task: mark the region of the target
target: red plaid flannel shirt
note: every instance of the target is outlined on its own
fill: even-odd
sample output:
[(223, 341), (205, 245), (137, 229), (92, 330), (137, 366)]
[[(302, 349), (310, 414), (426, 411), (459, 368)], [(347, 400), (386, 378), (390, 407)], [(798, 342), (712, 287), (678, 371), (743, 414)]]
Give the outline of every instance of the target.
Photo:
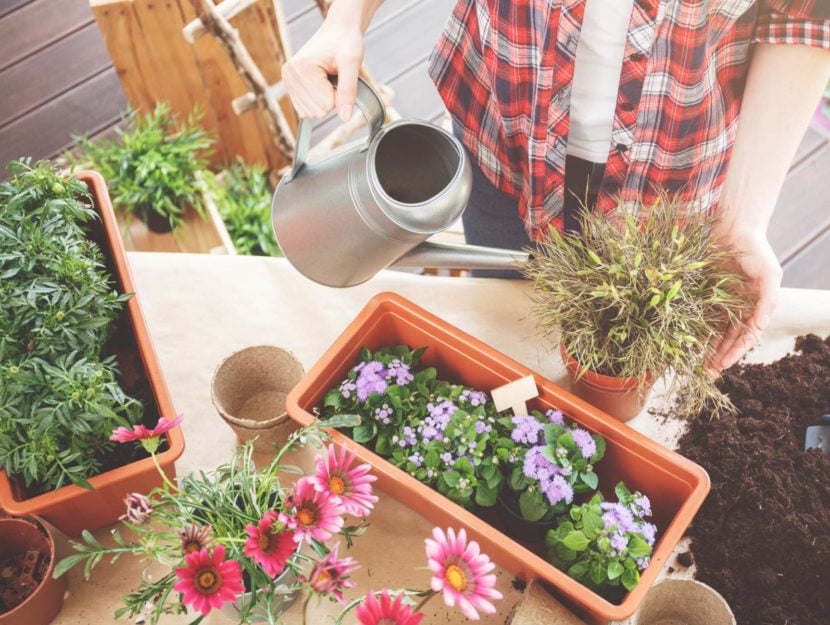
[[(750, 49), (753, 42), (794, 43), (830, 48), (830, 0), (635, 0), (626, 42), (608, 160), (597, 203), (599, 210), (612, 211), (620, 200), (632, 208), (639, 201), (651, 202), (661, 188), (700, 210), (715, 209), (734, 138)], [(570, 94), (575, 54), (586, 0), (459, 0), (430, 59), (430, 73), (457, 125), (463, 130), (463, 141), (495, 187), (518, 199), (519, 211), (532, 238), (544, 236), (550, 224), (561, 229)]]

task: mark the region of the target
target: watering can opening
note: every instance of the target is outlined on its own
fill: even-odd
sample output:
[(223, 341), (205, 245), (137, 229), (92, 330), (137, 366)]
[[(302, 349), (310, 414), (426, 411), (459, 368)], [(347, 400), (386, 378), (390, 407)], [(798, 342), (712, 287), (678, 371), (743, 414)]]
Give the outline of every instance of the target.
[(392, 125), (379, 137), (372, 160), (379, 187), (390, 199), (400, 204), (411, 205), (424, 204), (439, 196), (456, 183), (463, 170), (463, 156), (457, 143), (449, 139), (447, 134), (434, 126), (413, 122), (407, 122), (402, 124)]

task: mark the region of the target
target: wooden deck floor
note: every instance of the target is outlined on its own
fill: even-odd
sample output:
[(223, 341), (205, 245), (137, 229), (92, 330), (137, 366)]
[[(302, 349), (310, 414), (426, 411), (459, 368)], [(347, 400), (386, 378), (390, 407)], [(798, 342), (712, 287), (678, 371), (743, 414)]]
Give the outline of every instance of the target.
[[(0, 84), (4, 85), (0, 99), (0, 166), (16, 157), (52, 158), (71, 146), (73, 135), (95, 135), (115, 124), (128, 105), (98, 31), (87, 0), (0, 0)], [(789, 287), (830, 289), (830, 137), (812, 129), (805, 136), (782, 191), (770, 229), (770, 240), (785, 269), (784, 284)], [(447, 0), (387, 0), (378, 11), (366, 39), (366, 65), (377, 80), (395, 91), (393, 105), (402, 116), (441, 121), (445, 110), (426, 72), (426, 60), (449, 12)], [(296, 50), (320, 24), (321, 17), (313, 0), (281, 0), (292, 46)], [(319, 131), (325, 132), (337, 123), (331, 118), (318, 124)]]

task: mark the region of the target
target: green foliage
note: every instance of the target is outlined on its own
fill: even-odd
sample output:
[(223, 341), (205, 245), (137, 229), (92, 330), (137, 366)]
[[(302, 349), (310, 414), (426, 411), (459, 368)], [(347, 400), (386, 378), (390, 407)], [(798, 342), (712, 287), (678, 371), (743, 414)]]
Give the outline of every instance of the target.
[(152, 112), (142, 115), (133, 111), (124, 116), (123, 127), (116, 128), (117, 139), (91, 139), (84, 137), (75, 137), (80, 153), (72, 160), (99, 171), (106, 180), (116, 208), (134, 214), (146, 222), (153, 213), (168, 221), (173, 230), (180, 226), (187, 206), (192, 206), (202, 217), (206, 215), (198, 173), (207, 168), (207, 156), (211, 154), (213, 141), (199, 124), (204, 114), (196, 108), (183, 123), (177, 124), (177, 117), (166, 103), (160, 101)]
[(9, 163), (10, 181), (0, 184), (0, 381), (0, 465), (25, 484), (47, 491), (69, 482), (87, 486), (86, 479), (99, 472), (102, 463), (114, 449), (108, 438), (114, 428), (139, 422), (143, 407), (136, 400), (126, 397), (118, 385), (114, 360), (103, 356), (104, 345), (128, 295), (119, 295), (112, 285), (99, 247), (88, 239), (83, 225), (97, 217), (88, 204), (86, 186), (75, 178), (66, 179), (45, 161), (33, 165), (26, 159)]
[(272, 194), (264, 168), (259, 165), (249, 165), (239, 158), (232, 166), (226, 169), (220, 183), (215, 177), (211, 176), (209, 188), (216, 202), (218, 210), (224, 221), (237, 253), (244, 255), (271, 256), (279, 256), (283, 255), (276, 241), (271, 221), (271, 210)]
[(677, 202), (664, 195), (652, 206), (644, 207), (638, 216), (621, 207), (612, 217), (593, 211), (583, 211), (582, 233), (562, 235), (553, 229), (521, 269), (534, 283), (533, 313), (545, 334), (561, 333), (560, 340), (576, 361), (586, 368), (605, 375), (640, 378), (644, 385), (647, 372), (657, 377), (673, 372), (672, 390), (679, 389), (679, 412), (695, 413), (711, 400), (716, 410), (733, 408), (705, 371), (706, 361), (713, 355), (715, 341), (729, 326), (741, 326), (741, 319), (749, 304), (749, 296), (742, 287), (745, 278), (734, 266), (733, 252), (709, 235), (714, 215), (684, 213)]
[(495, 425), (497, 412), (492, 402), (487, 402), (485, 394), (465, 386), (438, 379), (434, 368), (418, 366), (426, 348), (411, 350), (407, 345), (382, 347), (373, 353), (363, 348), (358, 365), (349, 371), (347, 379), (325, 394), (321, 414), (325, 418), (340, 414), (360, 415), (361, 425), (344, 431), (348, 435), (416, 478), (464, 507), (495, 505), (503, 480), (494, 451), (497, 438)]
[(618, 601), (626, 591), (631, 591), (639, 584), (640, 572), (647, 567), (652, 553), (656, 530), (652, 524), (646, 520), (651, 514), (649, 500), (639, 493), (631, 493), (621, 481), (614, 490), (618, 501), (606, 503), (601, 493), (596, 493), (587, 503), (572, 507), (568, 515), (563, 517), (556, 528), (548, 531), (545, 540), (549, 560), (553, 564), (584, 585), (611, 601)]

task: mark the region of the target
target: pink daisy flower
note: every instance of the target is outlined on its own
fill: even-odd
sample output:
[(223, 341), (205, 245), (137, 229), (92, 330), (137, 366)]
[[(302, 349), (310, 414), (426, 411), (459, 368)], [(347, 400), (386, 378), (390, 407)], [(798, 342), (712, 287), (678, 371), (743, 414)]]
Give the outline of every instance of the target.
[(160, 417), (155, 428), (149, 429), (142, 424), (134, 425), (132, 429), (122, 426), (115, 429), (110, 437), (110, 440), (122, 443), (133, 441), (155, 438), (177, 426), (183, 420), (183, 414), (178, 414), (174, 419), (170, 420), (164, 417)]
[(256, 526), (250, 523), (245, 529), (249, 536), (244, 546), (244, 553), (255, 561), (272, 578), (276, 578), (284, 569), (289, 559), (297, 549), (297, 545), (294, 540), (292, 531), (286, 531), (278, 524), (274, 527), (279, 515), (274, 511), (268, 511)]
[(318, 593), (331, 593), (339, 602), (344, 603), (342, 592), (344, 589), (353, 587), (357, 584), (348, 578), (350, 574), (359, 568), (359, 564), (350, 557), (338, 559), (337, 554), (339, 544), (335, 544), (333, 549), (321, 560), (315, 562), (309, 574), (307, 581), (312, 589)]
[(423, 617), (421, 612), (413, 612), (410, 606), (401, 603), (403, 595), (398, 595), (393, 602), (390, 597), (388, 590), (384, 589), (381, 593), (379, 602), (375, 592), (369, 592), (362, 604), (357, 607), (356, 612), (360, 625), (419, 625)]
[(294, 487), (293, 496), (295, 511), (293, 517), (287, 519), (290, 524), (290, 528), (295, 530), (294, 540), (299, 543), (303, 538), (326, 542), (342, 529), (344, 521), (340, 514), (344, 511), (335, 498), (327, 492), (318, 492), (310, 478), (306, 477), (298, 480)]
[(151, 516), (153, 509), (152, 504), (148, 497), (140, 493), (130, 493), (124, 500), (127, 509), (126, 513), (120, 516), (119, 520), (127, 521), (139, 525), (145, 523)]
[(496, 575), (489, 573), (496, 567), (485, 554), (481, 554), (479, 546), (475, 541), (466, 542), (466, 533), (463, 528), (456, 534), (452, 528), (448, 529), (446, 534), (437, 526), (433, 531), (433, 539), (426, 539), (426, 552), (428, 559), (428, 565), (433, 574), (431, 586), (434, 591), (442, 591), (446, 605), (452, 607), (457, 603), (462, 612), (468, 619), (479, 620), (478, 610), (488, 615), (494, 613), (495, 609), (490, 600), (502, 599), (502, 594), (495, 589)]
[(221, 607), (223, 603), (235, 601), (238, 595), (244, 592), (240, 563), (234, 560), (225, 560), (225, 548), (220, 544), (214, 548), (212, 556), (207, 549), (185, 555), (185, 562), (187, 566), (175, 569), (175, 573), (179, 580), (174, 586), (174, 590), (183, 593), (182, 601), (186, 605), (191, 605), (205, 616), (213, 609)]
[(210, 525), (200, 526), (194, 523), (190, 527), (186, 528), (179, 533), (181, 540), (181, 547), (184, 555), (193, 553), (197, 553), (209, 547), (212, 541), (211, 536), (212, 528)]
[(371, 482), (377, 480), (376, 476), (369, 474), (372, 465), (366, 464), (350, 469), (355, 457), (354, 453), (348, 452), (345, 448), (341, 447), (338, 454), (336, 446), (329, 444), (327, 456), (322, 454), (316, 457), (317, 473), (311, 478), (317, 491), (327, 491), (339, 499), (340, 503), (346, 512), (355, 516), (367, 516), (378, 498), (372, 494)]

